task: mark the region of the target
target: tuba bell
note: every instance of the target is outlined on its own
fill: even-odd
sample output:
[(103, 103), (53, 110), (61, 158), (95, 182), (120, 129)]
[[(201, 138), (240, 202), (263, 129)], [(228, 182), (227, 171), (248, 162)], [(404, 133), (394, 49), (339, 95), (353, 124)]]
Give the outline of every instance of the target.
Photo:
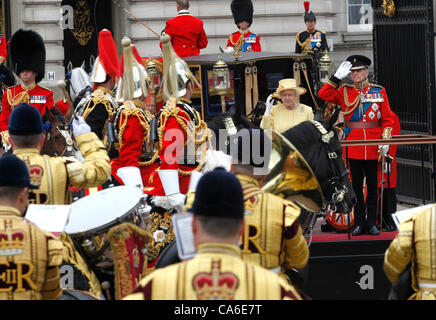
[(276, 195), (296, 203), (305, 209), (312, 212), (319, 212), (323, 208), (324, 198), (321, 187), (311, 168), (299, 151), (283, 136), (279, 133), (273, 130), (265, 130), (265, 133), (270, 137), (272, 144), (272, 148), (268, 166), (269, 172), (264, 182), (262, 190)]

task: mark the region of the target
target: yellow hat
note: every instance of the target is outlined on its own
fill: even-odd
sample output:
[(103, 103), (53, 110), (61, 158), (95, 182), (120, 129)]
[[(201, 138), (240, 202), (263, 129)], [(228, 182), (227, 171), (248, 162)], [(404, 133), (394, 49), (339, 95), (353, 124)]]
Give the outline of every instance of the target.
[(275, 93), (276, 95), (280, 95), (281, 92), (287, 90), (296, 90), (297, 94), (301, 95), (307, 92), (306, 88), (298, 87), (295, 79), (290, 78), (288, 79), (283, 79), (279, 81), (279, 85)]

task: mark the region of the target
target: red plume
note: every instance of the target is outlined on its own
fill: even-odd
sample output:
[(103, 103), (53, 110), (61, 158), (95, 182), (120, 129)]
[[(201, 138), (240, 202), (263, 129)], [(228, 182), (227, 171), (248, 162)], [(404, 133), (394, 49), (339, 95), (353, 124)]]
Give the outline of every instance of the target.
[(304, 7), (306, 12), (308, 12), (310, 7), (310, 2), (308, 1), (304, 1)]
[(114, 40), (110, 31), (104, 28), (99, 34), (98, 49), (99, 47), (99, 58), (106, 72), (110, 76), (114, 79), (119, 77), (119, 71), (120, 71), (116, 45)]
[(7, 56), (7, 46), (9, 43), (10, 42), (6, 42), (6, 38), (3, 36), (1, 36), (0, 39), (0, 63), (4, 62), (6, 60)]
[[(144, 65), (142, 61), (142, 57), (140, 56), (138, 51), (136, 47), (133, 45), (131, 45), (133, 55), (139, 64)], [(125, 75), (124, 74), (124, 53), (121, 58), (120, 67), (121, 76)]]

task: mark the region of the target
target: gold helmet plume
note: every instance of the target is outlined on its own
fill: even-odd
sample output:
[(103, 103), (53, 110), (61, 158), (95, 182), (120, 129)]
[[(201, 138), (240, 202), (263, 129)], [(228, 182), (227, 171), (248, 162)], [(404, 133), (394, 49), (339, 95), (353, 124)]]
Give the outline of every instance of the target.
[(163, 90), (165, 99), (167, 100), (171, 98), (179, 98), (185, 95), (188, 83), (190, 80), (200, 87), (200, 85), (192, 73), (185, 61), (176, 54), (172, 46), (168, 35), (164, 34), (161, 38), (163, 58)]
[(132, 44), (130, 39), (125, 36), (122, 40), (123, 49), (124, 53), (124, 72), (121, 77), (119, 81), (117, 90), (116, 97), (117, 102), (122, 102), (140, 98), (148, 96), (147, 83), (148, 75), (143, 65), (138, 62), (133, 53), (132, 48)]

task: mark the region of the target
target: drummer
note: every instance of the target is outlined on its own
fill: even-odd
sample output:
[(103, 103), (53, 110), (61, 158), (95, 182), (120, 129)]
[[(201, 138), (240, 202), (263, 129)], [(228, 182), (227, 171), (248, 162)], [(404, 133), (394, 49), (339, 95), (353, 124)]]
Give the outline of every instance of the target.
[[(29, 192), (29, 203), (40, 204), (71, 204), (71, 196), (67, 187), (82, 188), (97, 187), (103, 183), (109, 178), (111, 170), (108, 155), (103, 144), (91, 130), (82, 117), (73, 120), (73, 132), (80, 151), (85, 159), (84, 164), (71, 158), (59, 157), (50, 157), (41, 155), (40, 151), (45, 139), (41, 116), (37, 109), (30, 105), (23, 103), (15, 108), (12, 112), (9, 119), (9, 135), (14, 154), (25, 162), (28, 166), (32, 183), (36, 184), (39, 188)], [(74, 265), (80, 270), (87, 269), (86, 263), (80, 260), (80, 256), (74, 251), (74, 246), (67, 235), (63, 234), (61, 238), (64, 244), (64, 261)], [(99, 295), (98, 282), (89, 286)]]

